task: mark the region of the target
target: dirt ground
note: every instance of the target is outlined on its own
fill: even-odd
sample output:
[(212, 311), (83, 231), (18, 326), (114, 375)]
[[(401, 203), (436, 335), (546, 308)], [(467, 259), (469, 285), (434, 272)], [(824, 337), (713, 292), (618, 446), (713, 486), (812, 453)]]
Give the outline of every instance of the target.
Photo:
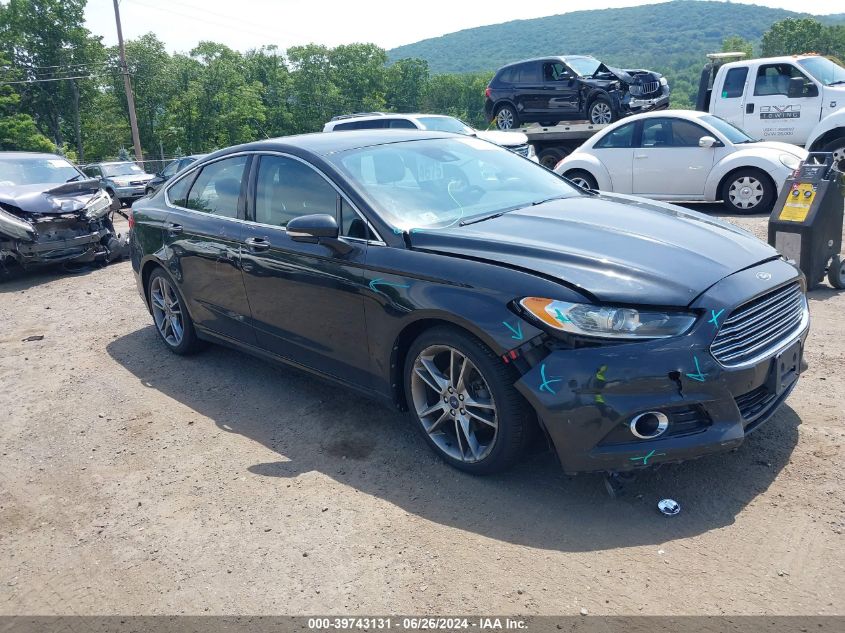
[[(825, 287), (811, 293), (812, 330), (805, 354), (810, 366), (784, 408), (737, 451), (643, 474), (615, 501), (607, 496), (600, 476), (565, 477), (550, 454), (538, 454), (505, 475), (475, 479), (441, 464), (403, 415), (325, 382), (217, 346), (188, 359), (166, 352), (136, 291), (130, 265), (124, 262), (82, 274), (35, 273), (0, 285), (0, 452), (0, 614), (578, 614), (583, 607), (591, 614), (845, 614), (845, 496), (841, 477), (845, 454), (845, 295)], [(656, 512), (656, 502), (665, 496), (681, 502), (682, 514), (669, 519)], [(764, 236), (766, 217), (728, 218)]]

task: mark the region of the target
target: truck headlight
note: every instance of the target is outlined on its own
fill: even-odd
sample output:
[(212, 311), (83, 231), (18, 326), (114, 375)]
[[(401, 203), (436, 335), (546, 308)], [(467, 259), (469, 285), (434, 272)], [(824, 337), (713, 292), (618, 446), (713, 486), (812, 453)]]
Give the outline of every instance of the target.
[(527, 297), (518, 302), (527, 312), (545, 325), (555, 330), (577, 335), (602, 338), (631, 339), (645, 339), (666, 338), (683, 334), (691, 328), (696, 319), (696, 315), (685, 312), (674, 312), (662, 310), (646, 310), (627, 307), (618, 307), (573, 303), (545, 298)]
[(668, 82), (666, 78), (665, 77), (661, 77), (659, 80), (659, 84), (662, 86), (667, 86), (668, 84)]
[(797, 169), (800, 165), (801, 160), (793, 155), (785, 154), (781, 154), (779, 157), (780, 162), (786, 167), (793, 171)]

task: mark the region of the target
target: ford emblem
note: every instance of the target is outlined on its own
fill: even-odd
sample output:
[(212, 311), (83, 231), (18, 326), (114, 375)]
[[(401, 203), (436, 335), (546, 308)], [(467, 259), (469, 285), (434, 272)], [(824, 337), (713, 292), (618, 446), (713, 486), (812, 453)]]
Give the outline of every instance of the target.
[(771, 274), (767, 272), (758, 272), (757, 274), (756, 272), (756, 277), (761, 280), (767, 280), (771, 279)]

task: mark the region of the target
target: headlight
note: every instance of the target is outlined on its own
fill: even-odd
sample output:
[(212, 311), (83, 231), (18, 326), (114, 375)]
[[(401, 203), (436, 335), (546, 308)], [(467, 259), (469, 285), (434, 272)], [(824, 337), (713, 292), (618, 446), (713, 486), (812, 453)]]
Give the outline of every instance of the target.
[(794, 171), (799, 167), (801, 161), (793, 155), (785, 154), (781, 154), (779, 157), (780, 162), (786, 167)]
[(661, 77), (659, 80), (660, 85), (663, 86), (667, 86), (668, 84), (668, 82), (666, 78), (665, 77)]
[(524, 309), (544, 324), (556, 330), (578, 335), (604, 338), (643, 339), (666, 338), (683, 334), (691, 328), (696, 319), (695, 314), (654, 310), (643, 310), (625, 307), (615, 307), (573, 303), (543, 298), (527, 297), (518, 302)]
[(89, 219), (95, 219), (104, 215), (109, 211), (111, 204), (111, 199), (109, 195), (103, 191), (99, 191), (87, 204), (85, 208), (85, 216)]

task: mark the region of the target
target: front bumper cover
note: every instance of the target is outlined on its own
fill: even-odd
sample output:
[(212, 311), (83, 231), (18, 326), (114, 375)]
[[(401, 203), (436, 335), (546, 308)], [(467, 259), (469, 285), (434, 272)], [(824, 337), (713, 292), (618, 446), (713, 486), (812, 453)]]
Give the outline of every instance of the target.
[[(623, 471), (697, 458), (708, 454), (726, 451), (739, 446), (747, 435), (769, 419), (797, 383), (779, 384), (773, 359), (781, 351), (800, 341), (801, 349), (809, 329), (808, 317), (784, 345), (750, 366), (724, 367), (708, 351), (718, 329), (706, 317), (723, 309), (725, 315), (749, 299), (749, 286), (761, 294), (801, 278), (794, 267), (780, 260), (737, 273), (716, 284), (690, 306), (703, 312), (690, 333), (669, 339), (569, 349), (554, 349), (524, 375), (515, 385), (533, 407), (553, 443), (565, 472)], [(655, 439), (637, 439), (627, 427), (635, 415), (650, 411), (663, 411), (670, 420), (667, 432)], [(773, 276), (764, 289), (755, 275), (763, 269)]]

